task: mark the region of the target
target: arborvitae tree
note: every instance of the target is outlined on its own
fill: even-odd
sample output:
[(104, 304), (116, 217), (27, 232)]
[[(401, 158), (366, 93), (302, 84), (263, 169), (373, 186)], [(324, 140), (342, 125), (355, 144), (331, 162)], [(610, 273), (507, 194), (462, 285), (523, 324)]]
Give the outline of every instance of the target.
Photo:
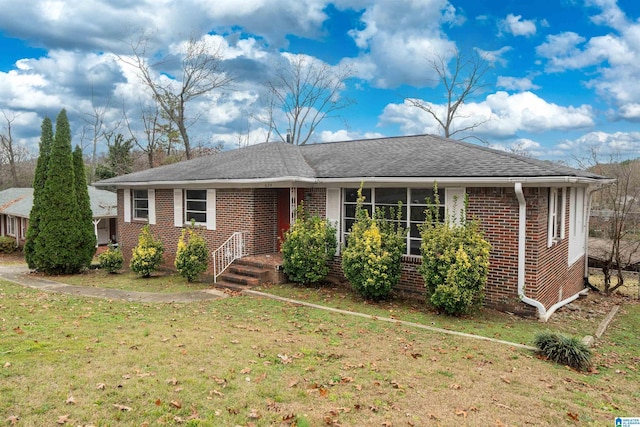
[(77, 243), (77, 254), (83, 265), (89, 266), (96, 251), (96, 237), (93, 224), (93, 216), (87, 184), (82, 149), (76, 145), (73, 155), (75, 186), (78, 208), (78, 223), (81, 236)]
[(51, 274), (67, 274), (79, 272), (82, 268), (87, 266), (86, 261), (80, 258), (77, 252), (78, 242), (84, 238), (79, 221), (73, 160), (71, 149), (71, 132), (65, 109), (58, 116), (56, 122), (56, 131), (47, 166), (47, 177), (42, 194), (42, 210), (40, 218), (40, 230), (35, 242), (37, 268)]
[(40, 230), (40, 220), (43, 208), (42, 201), (42, 195), (47, 176), (47, 165), (50, 157), (50, 153), (53, 142), (53, 128), (51, 120), (46, 116), (42, 122), (39, 155), (37, 162), (33, 184), (33, 204), (29, 219), (29, 226), (27, 232), (27, 237), (24, 249), (26, 261), (29, 267), (33, 269), (37, 267), (35, 245), (36, 240)]

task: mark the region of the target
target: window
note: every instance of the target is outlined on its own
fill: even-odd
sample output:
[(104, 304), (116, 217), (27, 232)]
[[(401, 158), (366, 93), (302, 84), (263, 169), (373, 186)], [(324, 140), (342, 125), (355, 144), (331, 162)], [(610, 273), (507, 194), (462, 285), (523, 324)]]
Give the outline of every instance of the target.
[(550, 188), (549, 193), (549, 206), (548, 229), (548, 246), (550, 247), (565, 237), (564, 233), (565, 215), (565, 188)]
[(16, 237), (16, 218), (12, 216), (7, 216), (7, 232), (6, 234), (10, 236)]
[[(384, 210), (386, 216), (391, 220), (391, 211), (398, 208), (398, 202), (402, 202), (401, 218), (402, 226), (408, 229), (407, 242), (407, 255), (420, 255), (420, 249), (421, 239), (419, 227), (426, 219), (425, 211), (430, 205), (426, 202), (434, 199), (433, 190), (427, 189), (395, 188), (367, 188), (362, 190), (365, 200), (362, 206), (371, 215), (373, 211), (380, 208)], [(344, 190), (343, 217), (343, 240), (344, 243), (355, 220), (355, 215), (358, 189), (350, 188)], [(445, 220), (445, 207), (441, 203), (438, 207), (440, 219)]]
[(149, 216), (149, 205), (148, 190), (133, 190), (132, 195), (133, 219), (136, 220), (148, 220)]
[(206, 224), (207, 220), (207, 190), (185, 190), (185, 222), (190, 223), (193, 219), (197, 223), (202, 224)]
[(569, 255), (568, 260), (570, 265), (578, 261), (584, 256), (586, 245), (586, 230), (585, 223), (586, 211), (585, 188), (580, 188), (574, 187), (570, 189), (569, 206)]

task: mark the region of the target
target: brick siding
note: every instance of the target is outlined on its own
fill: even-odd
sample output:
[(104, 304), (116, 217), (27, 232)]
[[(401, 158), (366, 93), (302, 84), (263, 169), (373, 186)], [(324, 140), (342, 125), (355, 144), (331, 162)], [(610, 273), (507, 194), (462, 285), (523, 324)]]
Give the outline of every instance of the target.
[[(513, 188), (470, 187), (466, 189), (469, 198), (468, 218), (480, 219), (487, 240), (491, 243), (490, 268), (486, 290), (485, 305), (495, 308), (534, 316), (536, 309), (519, 301), (517, 290), (518, 284), (518, 221), (519, 205)], [(568, 267), (568, 238), (564, 239), (547, 248), (548, 188), (523, 188), (527, 203), (525, 293), (529, 297), (541, 301), (547, 308), (559, 301), (577, 293), (583, 288), (584, 256)], [(211, 251), (217, 248), (235, 231), (248, 231), (248, 250), (252, 254), (265, 254), (277, 251), (277, 189), (218, 189), (216, 193), (216, 230), (201, 230)], [(173, 225), (173, 189), (156, 190), (156, 212), (157, 224), (150, 226), (152, 233), (161, 238), (165, 245), (165, 266), (173, 267), (177, 241), (182, 230)], [(401, 280), (395, 291), (423, 298), (425, 292), (423, 280), (417, 269), (421, 262), (420, 257), (406, 256), (403, 260)], [(118, 232), (126, 264), (130, 262), (131, 250), (136, 244), (144, 222), (123, 223), (123, 190), (118, 190)], [(326, 190), (322, 188), (309, 188), (304, 190), (305, 207), (308, 212), (324, 217), (326, 213)], [(335, 257), (331, 265), (331, 274), (343, 278), (340, 257)], [(566, 197), (565, 237), (569, 235), (569, 197)]]

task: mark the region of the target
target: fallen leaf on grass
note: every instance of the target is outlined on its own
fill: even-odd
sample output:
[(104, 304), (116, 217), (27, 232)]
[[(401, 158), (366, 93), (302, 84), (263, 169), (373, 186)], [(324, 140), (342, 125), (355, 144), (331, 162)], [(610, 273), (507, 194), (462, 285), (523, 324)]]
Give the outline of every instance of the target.
[(170, 405), (176, 408), (177, 409), (181, 409), (182, 407), (182, 406), (181, 402), (180, 402), (176, 400), (170, 402)]
[(512, 382), (509, 379), (504, 376), (501, 376), (500, 379), (507, 384), (509, 384)]
[(57, 424), (58, 424), (62, 425), (67, 423), (68, 421), (69, 423), (69, 414), (65, 414), (67, 415), (62, 415), (58, 417)]
[(3, 366), (4, 368), (8, 368), (12, 366), (12, 364), (10, 362), (6, 362)]
[(239, 372), (242, 374), (248, 374), (252, 372), (251, 368), (247, 367), (246, 367)]
[(70, 404), (72, 405), (76, 403), (75, 398), (73, 396), (69, 396), (67, 400), (65, 402), (66, 404)]
[(100, 390), (104, 390), (106, 387), (107, 386), (103, 383), (100, 383), (96, 384), (96, 389)]
[(579, 415), (575, 413), (569, 412), (567, 414), (568, 417), (577, 422), (578, 420), (579, 422)]
[(461, 388), (462, 387), (458, 384), (456, 384), (454, 383), (449, 386), (450, 389), (457, 390)]
[(179, 381), (175, 378), (171, 378), (166, 380), (166, 383), (174, 386), (178, 385)]
[(132, 408), (124, 405), (118, 404), (113, 404), (113, 407), (121, 411), (131, 411)]
[(299, 383), (298, 379), (292, 379), (288, 384), (288, 388), (292, 388), (298, 385)]
[(14, 328), (13, 330), (16, 334), (20, 335), (24, 334), (24, 331), (19, 327)]
[(261, 416), (257, 410), (255, 409), (251, 409), (250, 413), (247, 416), (248, 418), (256, 420), (261, 418)]
[(466, 419), (467, 417), (467, 412), (463, 410), (456, 410), (454, 415), (461, 416)]
[(18, 423), (19, 419), (19, 417), (15, 416), (10, 416), (4, 420), (11, 425), (14, 425)]

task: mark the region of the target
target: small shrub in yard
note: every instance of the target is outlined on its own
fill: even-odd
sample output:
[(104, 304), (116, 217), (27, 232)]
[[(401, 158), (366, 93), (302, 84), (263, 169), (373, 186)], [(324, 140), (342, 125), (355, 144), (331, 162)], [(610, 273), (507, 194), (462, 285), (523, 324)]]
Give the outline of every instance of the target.
[(193, 224), (191, 226), (182, 230), (181, 236), (178, 242), (176, 256), (174, 264), (176, 268), (182, 277), (186, 278), (188, 282), (194, 282), (199, 276), (199, 275), (207, 270), (209, 254), (205, 240), (197, 233)]
[(317, 216), (306, 217), (302, 204), (298, 209), (298, 215), (296, 221), (286, 233), (280, 249), (283, 256), (283, 270), (291, 281), (304, 284), (316, 283), (325, 279), (329, 272), (328, 262), (333, 258), (337, 247), (336, 230), (328, 221)]
[(426, 220), (421, 229), (422, 242), (421, 249), (423, 260), (419, 270), (424, 279), (429, 301), (437, 308), (451, 315), (462, 315), (481, 305), (484, 298), (484, 290), (487, 280), (489, 262), (490, 244), (483, 238), (483, 234), (477, 221), (466, 221), (464, 213), (459, 214), (457, 223), (450, 217), (440, 220), (437, 208), (439, 204), (438, 195), (436, 187), (434, 208), (427, 210)]
[(108, 249), (104, 252), (100, 254), (98, 258), (101, 269), (113, 274), (122, 269), (123, 264), (124, 260), (122, 252), (119, 248), (109, 244)]
[(16, 239), (9, 236), (0, 236), (0, 252), (7, 254), (10, 254), (14, 252), (17, 248)]
[(368, 211), (361, 206), (364, 199), (360, 188), (356, 210), (356, 220), (351, 229), (347, 241), (347, 245), (342, 254), (342, 265), (344, 274), (358, 293), (366, 298), (377, 300), (387, 298), (393, 287), (398, 283), (401, 273), (401, 257), (405, 253), (406, 239), (406, 230), (400, 226), (401, 206), (395, 211), (390, 212), (389, 219), (385, 219), (385, 212), (379, 210), (374, 213), (373, 218), (369, 218)]
[(133, 272), (144, 277), (150, 277), (151, 274), (158, 269), (162, 262), (162, 257), (164, 250), (163, 244), (159, 239), (155, 239), (151, 233), (148, 225), (145, 224), (140, 235), (138, 244), (132, 251), (132, 258), (130, 263), (130, 267)]
[(591, 351), (586, 345), (577, 338), (573, 337), (568, 337), (558, 334), (546, 332), (539, 334), (535, 337), (534, 344), (538, 348), (540, 353), (549, 359), (557, 363), (569, 366), (578, 370), (587, 370), (591, 365)]

